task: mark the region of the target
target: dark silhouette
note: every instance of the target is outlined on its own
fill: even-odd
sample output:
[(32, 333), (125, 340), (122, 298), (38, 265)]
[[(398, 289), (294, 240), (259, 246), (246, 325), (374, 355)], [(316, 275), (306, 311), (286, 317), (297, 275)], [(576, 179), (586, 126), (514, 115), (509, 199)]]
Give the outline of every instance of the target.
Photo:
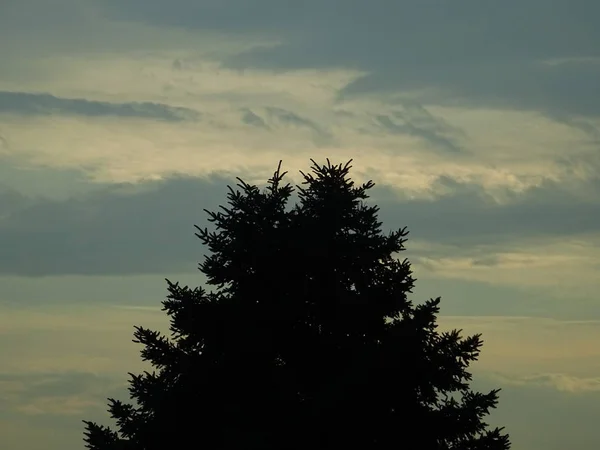
[(217, 212), (207, 212), (217, 231), (198, 228), (198, 236), (211, 253), (199, 267), (215, 291), (186, 287), (167, 281), (169, 294), (163, 305), (171, 320), (172, 339), (136, 326), (135, 340), (143, 345), (142, 358), (151, 362), (158, 372), (131, 375), (130, 394), (136, 406), (109, 399), (109, 412), (117, 424), (118, 432), (86, 421), (85, 446), (93, 450), (268, 449), (416, 449), (505, 450), (511, 447), (501, 428), (491, 429), (482, 420), (497, 403), (497, 389), (486, 394), (470, 391), (468, 365), (477, 358), (482, 344), (479, 335), (463, 338), (458, 330), (442, 333), (435, 330), (440, 298), (415, 305), (406, 298), (413, 286), (410, 263), (393, 257), (404, 249), (406, 229), (383, 235), (377, 207), (363, 204), (372, 181), (357, 187), (348, 177), (350, 165), (319, 165), (313, 161), (312, 174), (303, 174), (304, 184), (298, 188), (299, 204), (287, 208), (293, 187), (283, 184), (279, 167), (264, 191), (240, 180), (238, 191), (229, 187), (228, 206)]

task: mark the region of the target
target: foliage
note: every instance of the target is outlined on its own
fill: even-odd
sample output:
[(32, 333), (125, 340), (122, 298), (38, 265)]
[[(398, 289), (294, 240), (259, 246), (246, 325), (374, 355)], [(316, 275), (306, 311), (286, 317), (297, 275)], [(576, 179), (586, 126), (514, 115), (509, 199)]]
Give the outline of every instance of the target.
[(439, 297), (416, 305), (408, 299), (414, 283), (409, 261), (396, 258), (405, 249), (406, 228), (384, 235), (377, 217), (378, 207), (365, 205), (372, 182), (357, 186), (349, 177), (350, 165), (319, 165), (313, 161), (312, 173), (302, 174), (305, 182), (297, 188), (298, 204), (288, 207), (294, 188), (282, 182), (285, 174), (278, 168), (265, 190), (239, 180), (238, 189), (229, 188), (228, 205), (217, 212), (207, 212), (216, 230), (198, 229), (197, 235), (210, 252), (199, 267), (215, 290), (185, 287), (167, 280), (169, 294), (163, 305), (171, 320), (171, 338), (138, 326), (134, 338), (144, 347), (140, 355), (156, 369), (153, 373), (131, 374), (130, 393), (133, 405), (109, 398), (109, 413), (116, 422), (118, 432), (86, 421), (85, 443), (89, 450), (144, 450), (190, 448), (223, 449), (270, 449), (397, 448), (483, 450), (505, 450), (511, 446), (502, 429), (491, 429), (483, 420), (497, 404), (497, 389), (486, 394), (470, 391), (469, 364), (477, 359), (482, 343), (480, 336), (462, 337), (459, 331), (438, 332)]

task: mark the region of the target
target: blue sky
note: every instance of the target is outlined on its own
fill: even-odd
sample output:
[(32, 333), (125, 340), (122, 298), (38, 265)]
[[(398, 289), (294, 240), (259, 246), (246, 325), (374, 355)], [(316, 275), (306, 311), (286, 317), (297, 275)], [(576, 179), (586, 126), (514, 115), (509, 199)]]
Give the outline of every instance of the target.
[(442, 296), (442, 325), (484, 335), (482, 360), (474, 368), (477, 388), (502, 387), (500, 406), (490, 421), (507, 427), (515, 450), (589, 449), (600, 445), (595, 419), (600, 416), (600, 166), (600, 52), (599, 3), (592, 0), (508, 0), (501, 2), (466, 0), (308, 0), (292, 3), (269, 0), (3, 0), (0, 5), (0, 250), (0, 355), (0, 433), (6, 450), (72, 450), (82, 448), (82, 417), (106, 421), (106, 396), (126, 397), (126, 372), (144, 369), (132, 340), (133, 324), (166, 329), (166, 317), (158, 309), (166, 292), (165, 277), (195, 285), (204, 282), (195, 266), (204, 253), (192, 226), (207, 222), (202, 208), (214, 208), (225, 200), (225, 186), (237, 177), (263, 184), (281, 159), (291, 181), (299, 181), (298, 170), (307, 170), (311, 158), (341, 162), (354, 158), (353, 178), (377, 182), (371, 194), (387, 230), (405, 226), (411, 231), (405, 255), (412, 261), (417, 281), (413, 300)]

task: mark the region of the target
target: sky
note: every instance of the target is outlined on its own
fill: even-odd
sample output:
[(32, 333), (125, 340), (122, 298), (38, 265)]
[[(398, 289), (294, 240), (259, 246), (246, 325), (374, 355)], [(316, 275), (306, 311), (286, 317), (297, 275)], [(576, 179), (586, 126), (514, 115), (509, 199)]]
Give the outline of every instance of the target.
[(299, 3), (268, 0), (0, 0), (0, 336), (0, 432), (3, 450), (73, 450), (83, 448), (81, 419), (111, 423), (106, 412), (106, 397), (126, 398), (127, 373), (145, 369), (131, 340), (134, 324), (166, 331), (168, 319), (159, 309), (167, 292), (164, 277), (194, 286), (205, 282), (196, 267), (205, 253), (192, 225), (206, 225), (205, 208), (212, 210), (225, 201), (226, 186), (239, 178), (263, 185), (281, 161), (291, 183), (315, 161), (340, 163), (353, 159), (352, 177), (357, 181), (374, 180), (371, 202), (380, 206), (384, 229), (409, 228), (406, 256), (417, 278), (413, 301), (442, 296), (441, 327), (463, 329), (464, 335), (483, 333), (481, 360), (473, 366), (475, 389), (502, 388), (499, 406), (488, 419), (493, 425), (506, 426), (515, 450), (599, 449), (597, 419), (600, 415), (600, 66), (600, 3), (595, 0), (305, 0)]

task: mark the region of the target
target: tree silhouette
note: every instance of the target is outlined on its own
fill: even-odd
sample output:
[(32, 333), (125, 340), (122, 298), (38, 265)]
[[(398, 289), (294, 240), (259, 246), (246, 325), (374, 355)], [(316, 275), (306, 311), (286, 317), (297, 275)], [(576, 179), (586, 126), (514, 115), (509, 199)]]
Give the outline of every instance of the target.
[(497, 389), (486, 394), (470, 391), (468, 365), (478, 357), (482, 343), (479, 335), (462, 338), (460, 331), (438, 332), (436, 324), (440, 297), (415, 306), (407, 297), (414, 285), (409, 261), (395, 258), (405, 248), (406, 228), (384, 235), (377, 217), (378, 207), (364, 205), (372, 181), (357, 187), (349, 177), (350, 164), (332, 165), (328, 159), (326, 166), (314, 163), (298, 189), (298, 204), (287, 207), (294, 188), (281, 182), (286, 174), (277, 169), (264, 191), (239, 179), (238, 190), (229, 187), (228, 206), (215, 213), (207, 211), (216, 231), (198, 228), (197, 235), (210, 252), (200, 267), (214, 291), (185, 287), (167, 280), (169, 294), (163, 305), (171, 320), (171, 338), (137, 326), (134, 341), (143, 344), (142, 358), (151, 362), (156, 371), (131, 376), (129, 392), (134, 405), (109, 398), (109, 410), (119, 432), (84, 420), (86, 448), (95, 450), (236, 449), (339, 449), (353, 447), (368, 449), (471, 450), (509, 450), (508, 436), (482, 421), (497, 404)]

